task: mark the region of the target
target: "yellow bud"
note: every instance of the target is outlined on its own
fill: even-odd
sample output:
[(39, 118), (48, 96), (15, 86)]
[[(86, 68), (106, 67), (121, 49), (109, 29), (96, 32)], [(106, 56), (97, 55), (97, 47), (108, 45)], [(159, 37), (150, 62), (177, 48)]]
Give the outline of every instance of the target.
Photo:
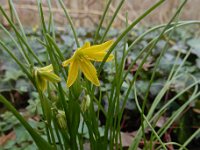
[(53, 71), (53, 66), (51, 65), (50, 65), (37, 69), (40, 71), (50, 72)]
[(36, 82), (37, 87), (42, 91), (46, 91), (45, 90), (47, 87), (47, 81), (39, 75), (38, 69), (37, 68), (33, 71), (33, 75)]
[(62, 129), (66, 129), (67, 127), (66, 117), (64, 111), (58, 110), (58, 114), (56, 116), (58, 123), (59, 127)]
[(81, 108), (82, 112), (88, 111), (86, 110), (89, 108), (91, 101), (90, 97), (88, 96), (90, 95), (86, 95), (86, 96), (83, 100), (81, 104)]
[(40, 71), (39, 72), (40, 76), (45, 79), (50, 81), (51, 82), (60, 82), (61, 80), (61, 78), (55, 74), (50, 72)]
[(37, 86), (40, 90), (45, 91), (47, 87), (47, 81), (54, 82), (60, 82), (61, 80), (61, 78), (55, 74), (53, 73), (53, 69), (52, 65), (48, 65), (48, 66), (40, 68), (35, 68), (33, 72), (33, 75), (35, 79)]
[(37, 31), (39, 27), (37, 23), (36, 25), (34, 25), (33, 29), (32, 27), (33, 32), (36, 32)]

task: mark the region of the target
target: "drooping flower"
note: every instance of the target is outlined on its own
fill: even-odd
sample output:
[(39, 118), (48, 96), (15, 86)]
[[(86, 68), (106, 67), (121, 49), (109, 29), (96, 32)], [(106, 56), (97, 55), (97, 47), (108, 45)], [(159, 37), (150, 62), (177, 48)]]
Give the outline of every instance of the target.
[[(79, 48), (76, 50), (71, 58), (67, 60), (62, 63), (63, 67), (65, 67), (69, 64), (70, 64), (69, 69), (67, 82), (67, 86), (69, 87), (74, 83), (77, 78), (79, 70), (81, 70), (86, 78), (90, 81), (97, 86), (101, 85), (100, 84), (100, 83), (97, 76), (97, 72), (91, 61), (96, 61), (100, 62), (103, 61), (104, 58), (107, 53), (107, 51), (111, 46), (113, 44), (113, 40), (111, 40), (104, 43), (103, 44), (90, 46), (90, 44), (91, 43), (87, 42), (80, 48)], [(110, 54), (106, 61), (110, 61), (114, 58), (113, 54)]]
[(47, 87), (47, 81), (53, 82), (53, 83), (62, 81), (61, 80), (61, 78), (54, 73), (53, 72), (53, 66), (51, 65), (49, 65), (41, 68), (35, 68), (34, 72), (34, 76), (38, 87), (40, 90), (45, 91)]

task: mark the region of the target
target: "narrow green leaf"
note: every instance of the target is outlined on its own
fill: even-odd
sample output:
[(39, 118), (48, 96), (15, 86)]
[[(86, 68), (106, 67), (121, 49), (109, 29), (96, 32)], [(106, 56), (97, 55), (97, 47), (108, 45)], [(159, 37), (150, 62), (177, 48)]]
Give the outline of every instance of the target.
[(15, 116), (25, 128), (29, 133), (35, 142), (39, 149), (43, 150), (46, 149), (53, 150), (53, 147), (49, 144), (34, 130), (27, 122), (19, 113), (12, 105), (10, 102), (1, 95), (0, 96), (0, 102), (2, 102)]

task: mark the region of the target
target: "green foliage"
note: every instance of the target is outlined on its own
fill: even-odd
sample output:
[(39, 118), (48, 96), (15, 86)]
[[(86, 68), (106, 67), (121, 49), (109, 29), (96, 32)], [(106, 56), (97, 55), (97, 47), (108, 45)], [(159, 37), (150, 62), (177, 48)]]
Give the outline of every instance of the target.
[(8, 112), (6, 112), (2, 114), (1, 113), (1, 117), (0, 115), (2, 122), (1, 120), (0, 126), (1, 135), (2, 134), (7, 131), (11, 130), (14, 126), (19, 125), (19, 121), (15, 118), (17, 117), (14, 117), (12, 113), (7, 111)]
[[(106, 7), (101, 20), (96, 30), (88, 29), (75, 29), (74, 25), (62, 0), (58, 1), (65, 14), (70, 26), (66, 28), (66, 32), (58, 32), (54, 23), (54, 15), (51, 9), (51, 2), (48, 0), (49, 14), (48, 22), (45, 22), (42, 5), (40, 0), (38, 0), (38, 8), (41, 21), (41, 26), (36, 32), (31, 29), (25, 29), (21, 24), (14, 7), (12, 0), (10, 0), (11, 13), (11, 17), (6, 14), (1, 6), (0, 11), (10, 24), (11, 30), (8, 30), (1, 25), (0, 26), (3, 32), (0, 35), (1, 39), (0, 44), (0, 91), (1, 93), (0, 100), (15, 116), (7, 111), (0, 116), (0, 129), (2, 135), (13, 131), (16, 135), (16, 139), (9, 141), (3, 145), (3, 149), (75, 149), (84, 149), (85, 144), (89, 144), (91, 149), (124, 149), (123, 136), (123, 131), (127, 132), (137, 131), (137, 133), (128, 145), (130, 149), (168, 149), (168, 146), (181, 149), (192, 148), (194, 144), (199, 138), (200, 130), (192, 127), (199, 127), (199, 98), (200, 94), (199, 89), (200, 76), (199, 53), (199, 35), (194, 31), (200, 27), (191, 24), (199, 24), (199, 21), (177, 21), (181, 10), (185, 4), (186, 0), (181, 3), (171, 20), (167, 24), (146, 28), (135, 28), (133, 27), (164, 2), (164, 0), (160, 0), (147, 10), (129, 25), (126, 23), (123, 30), (112, 29), (111, 26), (119, 10), (125, 0), (121, 0), (114, 14), (106, 28), (103, 28), (102, 24), (104, 20), (111, 1), (109, 1)], [(61, 63), (72, 55), (73, 51), (82, 45), (87, 41), (94, 43), (102, 43), (106, 39), (115, 39), (114, 43), (108, 51), (108, 53), (101, 64), (94, 64), (98, 70), (99, 77), (101, 84), (100, 88), (92, 85), (80, 75), (74, 85), (70, 88), (66, 88), (66, 81), (68, 77), (68, 70), (61, 67)], [(62, 77), (62, 81), (57, 83), (48, 82), (47, 89), (41, 91), (38, 87), (39, 82), (35, 80), (34, 75), (35, 67), (43, 67), (52, 63), (55, 75)], [(20, 100), (27, 101), (26, 106), (22, 106), (22, 114), (15, 109), (8, 100), (10, 100), (15, 106), (15, 100)], [(111, 52), (115, 55), (115, 60), (109, 63), (104, 62)], [(13, 17), (17, 18), (13, 23)], [(48, 76), (48, 72), (44, 75)], [(184, 26), (189, 25), (189, 28)]]

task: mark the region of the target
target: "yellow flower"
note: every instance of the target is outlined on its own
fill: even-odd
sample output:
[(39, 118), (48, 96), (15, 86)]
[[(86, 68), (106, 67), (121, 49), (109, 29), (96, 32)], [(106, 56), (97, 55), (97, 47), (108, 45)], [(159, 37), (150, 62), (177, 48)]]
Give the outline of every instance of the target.
[(35, 68), (34, 72), (34, 76), (38, 87), (40, 90), (45, 91), (47, 87), (47, 81), (54, 82), (60, 82), (61, 80), (61, 78), (55, 74), (51, 72), (53, 72), (53, 68), (52, 65), (48, 65), (48, 66), (40, 68)]
[[(99, 62), (103, 61), (104, 58), (107, 53), (106, 51), (110, 48), (113, 43), (113, 40), (111, 40), (104, 43), (103, 44), (90, 46), (90, 44), (91, 43), (87, 42), (80, 48), (79, 48), (76, 50), (71, 58), (67, 60), (62, 63), (63, 67), (66, 67), (69, 63), (70, 65), (68, 74), (67, 85), (69, 87), (74, 83), (77, 78), (79, 70), (80, 69), (83, 73), (87, 79), (97, 86), (101, 85), (100, 84), (100, 83), (97, 76), (97, 72), (91, 61), (99, 61)], [(109, 61), (113, 59), (115, 57), (111, 54), (108, 58), (107, 61)]]

